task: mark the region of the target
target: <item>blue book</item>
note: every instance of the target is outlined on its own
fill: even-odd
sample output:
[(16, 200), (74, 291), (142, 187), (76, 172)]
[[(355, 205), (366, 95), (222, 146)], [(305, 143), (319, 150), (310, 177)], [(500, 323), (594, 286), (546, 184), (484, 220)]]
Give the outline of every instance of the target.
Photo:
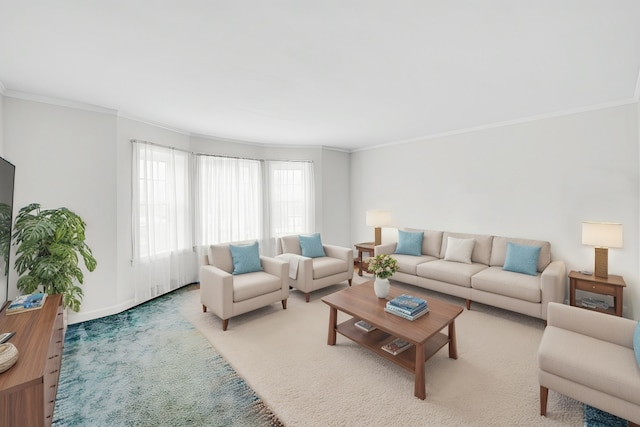
[(427, 302), (423, 299), (412, 296), (410, 295), (404, 294), (389, 301), (387, 304), (394, 306), (407, 311), (410, 313), (418, 311), (427, 306)]
[(429, 312), (429, 307), (423, 307), (423, 309), (418, 311), (411, 315), (405, 313), (400, 309), (396, 307), (387, 305), (384, 310), (392, 314), (396, 315), (405, 319), (413, 321), (414, 320)]

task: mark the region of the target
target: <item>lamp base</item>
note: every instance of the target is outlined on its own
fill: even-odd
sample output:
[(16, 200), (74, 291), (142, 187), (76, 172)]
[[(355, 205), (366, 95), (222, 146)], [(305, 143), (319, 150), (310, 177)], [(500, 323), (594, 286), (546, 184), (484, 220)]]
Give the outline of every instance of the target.
[(376, 246), (381, 245), (381, 227), (376, 227), (374, 228), (375, 236), (374, 245)]
[(608, 276), (608, 248), (604, 248), (596, 247), (595, 250), (595, 263), (594, 274), (596, 277), (607, 278)]

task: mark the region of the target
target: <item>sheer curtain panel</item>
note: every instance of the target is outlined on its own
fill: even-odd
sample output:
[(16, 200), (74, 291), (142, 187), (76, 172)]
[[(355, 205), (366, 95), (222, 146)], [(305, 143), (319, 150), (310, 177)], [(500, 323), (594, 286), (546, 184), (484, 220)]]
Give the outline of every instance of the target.
[(186, 152), (147, 143), (133, 142), (132, 208), (133, 248), (133, 262), (135, 289), (135, 301), (139, 303), (161, 295), (169, 291), (198, 280), (198, 267), (197, 256), (193, 248), (191, 163), (192, 155)]

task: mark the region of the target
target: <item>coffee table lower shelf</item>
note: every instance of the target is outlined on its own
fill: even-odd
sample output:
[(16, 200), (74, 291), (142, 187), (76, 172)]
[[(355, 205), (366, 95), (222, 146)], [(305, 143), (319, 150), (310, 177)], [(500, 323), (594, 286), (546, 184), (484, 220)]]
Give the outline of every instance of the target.
[[(336, 326), (336, 331), (340, 334), (365, 347), (407, 370), (415, 374), (416, 369), (416, 345), (415, 343), (408, 349), (396, 355), (394, 355), (382, 349), (382, 346), (392, 341), (398, 337), (378, 329), (367, 332), (355, 326), (358, 319), (352, 318)], [(443, 333), (439, 333), (431, 338), (424, 344), (424, 363), (441, 349), (449, 343), (449, 337)]]

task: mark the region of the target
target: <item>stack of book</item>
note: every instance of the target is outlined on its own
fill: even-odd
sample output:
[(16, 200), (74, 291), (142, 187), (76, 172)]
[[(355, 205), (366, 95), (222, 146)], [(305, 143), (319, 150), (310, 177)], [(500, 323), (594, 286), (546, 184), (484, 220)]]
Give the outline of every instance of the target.
[(607, 310), (610, 306), (608, 303), (602, 300), (599, 300), (591, 298), (585, 298), (581, 300), (581, 304), (582, 306), (587, 308), (596, 309)]
[(430, 311), (426, 300), (406, 294), (404, 294), (387, 302), (385, 309), (385, 311), (409, 320), (414, 320)]

